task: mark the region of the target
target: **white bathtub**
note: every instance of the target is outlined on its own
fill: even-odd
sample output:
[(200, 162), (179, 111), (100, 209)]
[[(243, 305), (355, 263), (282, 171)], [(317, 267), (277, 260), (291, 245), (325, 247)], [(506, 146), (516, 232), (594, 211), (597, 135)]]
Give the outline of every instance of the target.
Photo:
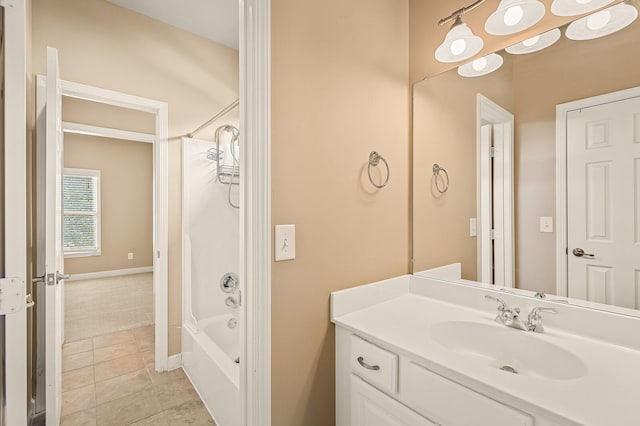
[(227, 324), (233, 315), (221, 315), (214, 317), (197, 321), (197, 331), (192, 326), (184, 324), (182, 336), (183, 358), (183, 367), (187, 375), (200, 395), (205, 405), (219, 426), (236, 426), (241, 424), (241, 410), (239, 384), (239, 364), (234, 361), (239, 358), (239, 327), (229, 328)]

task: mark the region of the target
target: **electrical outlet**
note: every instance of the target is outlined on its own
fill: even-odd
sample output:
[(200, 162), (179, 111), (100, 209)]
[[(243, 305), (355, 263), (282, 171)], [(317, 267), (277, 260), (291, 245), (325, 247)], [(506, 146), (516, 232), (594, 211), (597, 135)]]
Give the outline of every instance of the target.
[(127, 259), (129, 260), (133, 260), (134, 258), (134, 254), (131, 252), (130, 251), (127, 255)]
[(539, 220), (539, 232), (544, 233), (552, 233), (553, 231), (553, 217), (540, 217)]
[(275, 228), (274, 248), (275, 256), (275, 261), (291, 260), (295, 258), (295, 225), (276, 225)]

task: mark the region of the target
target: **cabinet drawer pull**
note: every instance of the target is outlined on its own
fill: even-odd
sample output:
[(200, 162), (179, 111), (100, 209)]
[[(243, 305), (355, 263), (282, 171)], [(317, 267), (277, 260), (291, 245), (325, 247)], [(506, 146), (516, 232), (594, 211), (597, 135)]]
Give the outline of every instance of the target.
[(364, 358), (361, 356), (357, 358), (358, 363), (363, 367), (367, 369), (378, 371), (376, 370), (380, 370), (380, 366), (378, 365), (371, 365), (364, 362)]

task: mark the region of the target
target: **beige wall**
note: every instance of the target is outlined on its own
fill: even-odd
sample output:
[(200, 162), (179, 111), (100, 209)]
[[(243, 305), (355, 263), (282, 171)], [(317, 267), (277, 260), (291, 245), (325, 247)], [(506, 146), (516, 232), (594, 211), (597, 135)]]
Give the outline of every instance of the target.
[[(476, 180), (476, 96), (479, 92), (509, 111), (513, 111), (514, 100), (512, 95), (511, 62), (508, 57), (501, 69), (481, 79), (463, 78), (453, 71), (422, 81), (414, 86), (413, 157), (413, 242), (414, 272), (461, 261), (463, 278), (473, 280), (477, 279), (477, 238), (469, 236), (469, 219), (477, 216)], [(450, 185), (446, 193), (441, 194), (436, 190), (432, 169), (435, 162), (449, 173)]]
[[(79, 135), (67, 134), (65, 138), (64, 165), (68, 168), (91, 169), (100, 171), (101, 256), (65, 258), (65, 273), (76, 274), (153, 266), (153, 171), (152, 144)], [(126, 255), (130, 252), (134, 254), (134, 258), (129, 261)]]
[[(332, 291), (407, 273), (409, 254), (409, 111), (408, 0), (335, 0), (319, 1), (273, 0), (272, 8), (272, 224), (296, 223), (296, 260), (272, 264), (272, 423), (279, 426), (330, 425), (334, 423), (334, 329), (329, 320), (329, 296)], [(366, 178), (366, 164), (371, 150), (376, 150), (387, 159), (391, 169), (391, 180), (386, 188), (376, 191)]]
[[(113, 5), (101, 0), (33, 0), (33, 68), (35, 73), (45, 73), (45, 53), (47, 45), (59, 48), (61, 74), (63, 79), (168, 102), (169, 106), (169, 130), (171, 136), (187, 134), (238, 97), (238, 52), (233, 50)], [(180, 352), (181, 296), (181, 174), (180, 170), (181, 144), (178, 138), (169, 143), (169, 354)], [(199, 135), (206, 138), (212, 135), (214, 127)]]
[[(446, 24), (442, 27), (438, 26), (438, 21), (455, 11), (472, 3), (472, 0), (410, 0), (411, 18), (411, 52), (411, 81), (416, 82), (427, 76), (433, 76), (447, 70), (455, 68), (458, 64), (444, 64), (435, 60), (434, 53), (436, 49), (442, 42), (452, 24)], [(531, 29), (509, 36), (494, 36), (487, 34), (484, 30), (484, 24), (489, 16), (497, 9), (500, 0), (486, 0), (481, 6), (465, 15), (463, 19), (475, 34), (483, 38), (484, 42), (484, 48), (476, 57), (481, 57), (548, 30), (562, 25), (575, 19), (575, 17), (558, 17), (549, 12), (553, 0), (540, 0), (546, 7), (547, 12), (541, 21)], [(616, 0), (616, 4), (623, 0)]]

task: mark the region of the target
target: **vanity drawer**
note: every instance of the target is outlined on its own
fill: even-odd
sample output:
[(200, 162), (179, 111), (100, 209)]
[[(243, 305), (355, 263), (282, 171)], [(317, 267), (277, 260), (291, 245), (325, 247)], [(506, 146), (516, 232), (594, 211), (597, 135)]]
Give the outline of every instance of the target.
[(352, 334), (351, 339), (350, 363), (352, 371), (365, 380), (384, 391), (393, 394), (397, 393), (398, 373), (398, 356), (395, 354), (370, 343)]
[(445, 378), (413, 362), (408, 362), (402, 364), (401, 390), (408, 405), (421, 414), (447, 426), (489, 425), (496, 426), (533, 426), (534, 420), (531, 416), (504, 405)]

